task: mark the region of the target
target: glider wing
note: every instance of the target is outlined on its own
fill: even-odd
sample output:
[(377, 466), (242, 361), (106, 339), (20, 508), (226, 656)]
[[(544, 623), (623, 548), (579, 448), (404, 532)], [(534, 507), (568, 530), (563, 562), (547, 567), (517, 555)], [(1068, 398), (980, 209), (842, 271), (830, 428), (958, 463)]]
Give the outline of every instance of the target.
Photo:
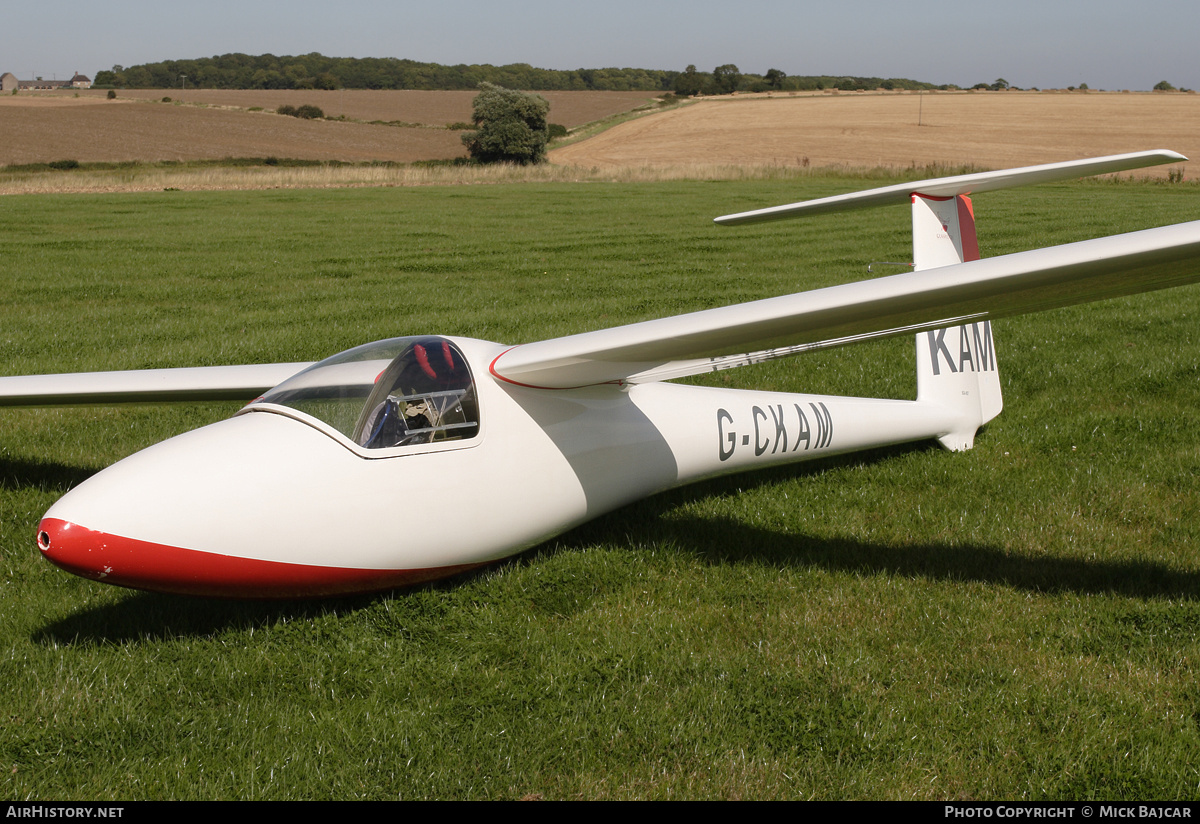
[(1156, 165), (1188, 161), (1184, 155), (1168, 150), (1153, 150), (1140, 152), (910, 182), (879, 188), (718, 217), (713, 221), (721, 225), (740, 225), (896, 204), (908, 205), (914, 193), (936, 198), (974, 194), (1006, 188), (1065, 180), (1074, 178), (1125, 171)]
[(492, 364), (492, 374), (507, 382), (545, 388), (567, 388), (625, 380), (656, 380), (678, 375), (682, 360), (708, 359), (719, 369), (728, 357), (754, 351), (759, 359), (772, 356), (771, 348), (782, 347), (780, 354), (835, 345), (1038, 311), (1200, 281), (1200, 221), (1187, 223), (858, 282), (518, 346), (501, 354)]
[(95, 405), (232, 400), (251, 400), (310, 365), (306, 363), (284, 363), (280, 364), (243, 365), (4, 377), (0, 379), (0, 406), (17, 407), (40, 407), (70, 405)]
[[(567, 388), (608, 382), (664, 380), (879, 337), (910, 333), (1174, 286), (1200, 280), (1200, 221), (984, 260), (932, 268), (918, 266), (919, 271), (524, 345), (506, 351), (491, 364), (494, 376), (507, 382), (545, 388)], [(1170, 150), (1156, 150), (912, 182), (715, 218), (719, 225), (738, 225), (877, 206), (953, 198), (981, 192), (1185, 161), (1186, 157)]]

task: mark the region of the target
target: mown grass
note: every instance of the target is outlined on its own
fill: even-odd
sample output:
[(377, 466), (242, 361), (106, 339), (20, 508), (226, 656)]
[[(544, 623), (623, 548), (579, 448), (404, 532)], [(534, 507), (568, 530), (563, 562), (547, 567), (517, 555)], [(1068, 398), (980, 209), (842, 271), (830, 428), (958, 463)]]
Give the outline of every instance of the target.
[[(1200, 794), (1200, 638), (1200, 472), (1196, 321), (1200, 293), (1195, 287), (1006, 321), (995, 328), (1007, 409), (963, 455), (920, 444), (717, 480), (659, 496), (605, 517), (473, 577), (370, 597), (285, 604), (222, 602), (134, 593), (70, 577), (40, 560), (32, 539), (38, 517), (71, 485), (135, 449), (231, 412), (223, 404), (162, 408), (5, 411), (0, 443), (0, 789), (10, 799), (255, 798), (1197, 798)], [(0, 236), (0, 373), (20, 373), (314, 359), (374, 338), (439, 331), (514, 343), (861, 278), (869, 261), (908, 259), (908, 216), (903, 208), (732, 230), (713, 226), (711, 216), (871, 185), (816, 173), (800, 180), (471, 186), (313, 191), (16, 196), (0, 200), (8, 231)], [(1195, 186), (1076, 183), (982, 196), (975, 200), (985, 256), (1200, 217)], [(750, 388), (911, 396), (911, 342), (894, 340), (719, 374), (705, 379)], [(420, 508), (399, 504), (372, 526), (397, 532)]]

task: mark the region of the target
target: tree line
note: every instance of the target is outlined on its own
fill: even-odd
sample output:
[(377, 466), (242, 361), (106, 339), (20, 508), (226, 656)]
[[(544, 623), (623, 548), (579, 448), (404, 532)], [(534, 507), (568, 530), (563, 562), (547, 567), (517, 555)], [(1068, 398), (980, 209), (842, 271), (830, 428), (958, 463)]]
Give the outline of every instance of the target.
[(937, 86), (933, 84), (902, 78), (861, 77), (853, 76), (789, 76), (781, 70), (772, 68), (762, 75), (741, 72), (735, 64), (725, 64), (715, 68), (710, 72), (701, 72), (692, 64), (676, 75), (672, 89), (679, 96), (692, 96), (700, 94), (727, 94), (735, 92), (810, 91), (833, 89), (848, 91), (884, 89), (889, 90), (918, 90), (959, 88), (953, 84)]
[(841, 76), (790, 76), (774, 67), (762, 75), (740, 72), (735, 64), (720, 65), (711, 72), (698, 72), (693, 65), (682, 71), (633, 68), (610, 68), (563, 70), (542, 69), (523, 63), (495, 66), (488, 64), (443, 65), (396, 58), (350, 58), (328, 57), (315, 53), (292, 56), (230, 54), (186, 60), (170, 60), (127, 67), (119, 65), (97, 72), (94, 82), (97, 87), (140, 88), (281, 89), (374, 89), (475, 90), (483, 83), (535, 91), (576, 90), (672, 92), (685, 96), (743, 91), (842, 89), (918, 89), (945, 88), (906, 79)]
[(502, 66), (457, 64), (452, 66), (395, 58), (338, 58), (312, 53), (294, 56), (230, 54), (187, 60), (170, 60), (127, 67), (118, 65), (96, 73), (94, 85), (124, 88), (178, 88), (182, 86), (215, 89), (375, 89), (474, 90), (485, 82), (510, 88), (550, 90), (669, 91), (678, 72), (629, 68), (578, 69), (569, 71), (542, 69), (521, 63)]

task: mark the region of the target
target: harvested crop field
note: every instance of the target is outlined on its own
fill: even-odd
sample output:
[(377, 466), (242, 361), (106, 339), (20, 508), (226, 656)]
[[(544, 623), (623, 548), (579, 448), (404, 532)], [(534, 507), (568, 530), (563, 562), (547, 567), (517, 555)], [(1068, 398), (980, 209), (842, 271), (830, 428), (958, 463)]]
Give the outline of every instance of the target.
[[(935, 93), (749, 96), (708, 99), (649, 117), (623, 123), (592, 138), (551, 152), (553, 163), (599, 168), (685, 164), (878, 167), (901, 168), (935, 164), (1000, 168), (1164, 147), (1200, 160), (1200, 96), (1191, 94), (1113, 93)], [(1166, 166), (1151, 174), (1168, 175)]]
[[(474, 92), (372, 91), (299, 92), (234, 91), (187, 91), (178, 102), (172, 89), (122, 93), (117, 100), (108, 101), (102, 89), (79, 94), (7, 95), (0, 97), (0, 165), (46, 162), (63, 159), (83, 161), (135, 161), (188, 160), (270, 156), (314, 160), (413, 162), (466, 156), (458, 132), (444, 128), (448, 124), (470, 121)], [(653, 98), (647, 93), (579, 92), (548, 92), (552, 121), (571, 127), (633, 109)], [(319, 105), (330, 118), (345, 114), (351, 121), (309, 121), (273, 114), (274, 109), (283, 105)], [(411, 124), (400, 128), (363, 122), (373, 120)], [(172, 97), (172, 103), (161, 103), (162, 97)]]

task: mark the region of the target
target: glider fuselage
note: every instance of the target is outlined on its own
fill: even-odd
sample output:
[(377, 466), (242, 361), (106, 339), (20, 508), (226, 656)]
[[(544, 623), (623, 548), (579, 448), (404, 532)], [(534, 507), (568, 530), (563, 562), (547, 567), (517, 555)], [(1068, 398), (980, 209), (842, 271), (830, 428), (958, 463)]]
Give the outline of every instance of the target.
[[(480, 423), (475, 437), (377, 450), (376, 455), (307, 414), (272, 403), (253, 403), (232, 418), (159, 443), (102, 471), (60, 499), (44, 517), (38, 537), (46, 558), (75, 574), (120, 585), (188, 594), (242, 597), (292, 597), (375, 590), (443, 577), (514, 554), (587, 520), (660, 491), (714, 475), (881, 445), (940, 436), (953, 428), (953, 412), (936, 404), (710, 388), (666, 383), (603, 385), (567, 390), (538, 389), (487, 379), (474, 381)], [(476, 375), (485, 374), (502, 345), (452, 338)], [(365, 363), (366, 372), (380, 371), (387, 363)]]

